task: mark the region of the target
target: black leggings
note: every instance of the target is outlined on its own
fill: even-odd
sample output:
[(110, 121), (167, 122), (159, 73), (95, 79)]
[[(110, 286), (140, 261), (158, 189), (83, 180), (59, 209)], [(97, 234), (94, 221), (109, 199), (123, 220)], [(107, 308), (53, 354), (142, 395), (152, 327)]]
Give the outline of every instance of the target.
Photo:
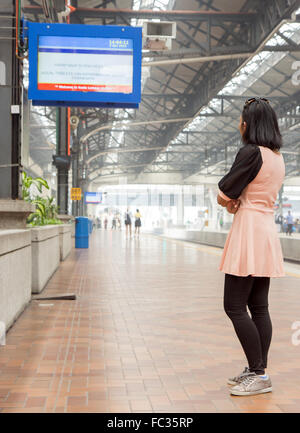
[[(226, 313), (232, 321), (235, 330), (247, 358), (250, 371), (260, 375), (265, 373), (265, 369), (267, 366), (267, 358), (272, 336), (272, 325), (268, 309), (268, 296), (270, 281), (270, 277), (257, 277), (249, 275), (246, 277), (225, 274), (224, 293), (224, 308)], [(247, 305), (251, 314), (251, 318), (247, 311)]]

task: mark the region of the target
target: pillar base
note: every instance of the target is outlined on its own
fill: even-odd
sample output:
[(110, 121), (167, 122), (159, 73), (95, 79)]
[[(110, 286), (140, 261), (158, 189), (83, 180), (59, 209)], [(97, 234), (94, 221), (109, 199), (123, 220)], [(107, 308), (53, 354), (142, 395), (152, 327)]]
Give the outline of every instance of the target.
[(26, 228), (26, 221), (28, 217), (31, 213), (35, 212), (35, 205), (21, 200), (4, 199), (0, 199), (0, 229), (22, 229)]
[(57, 219), (65, 223), (65, 224), (71, 221), (74, 221), (75, 219), (75, 217), (71, 215), (59, 214), (61, 215), (57, 215)]

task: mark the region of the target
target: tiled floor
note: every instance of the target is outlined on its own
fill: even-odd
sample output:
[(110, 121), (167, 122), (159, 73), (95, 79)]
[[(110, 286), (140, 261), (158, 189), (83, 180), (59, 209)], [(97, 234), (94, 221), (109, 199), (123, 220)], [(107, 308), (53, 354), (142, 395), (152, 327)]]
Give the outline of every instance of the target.
[(144, 235), (139, 239), (126, 240), (124, 233), (99, 231), (92, 234), (89, 250), (74, 250), (50, 281), (43, 294), (73, 292), (77, 294), (77, 301), (33, 301), (7, 334), (6, 346), (0, 348), (0, 412), (300, 412), (300, 345), (292, 345), (292, 324), (300, 319), (300, 280), (295, 272), (282, 279), (271, 279), (270, 307), (274, 330), (268, 371), (273, 382), (274, 392), (254, 397), (230, 397), (226, 383), (226, 377), (239, 373), (245, 366), (245, 359), (230, 322), (223, 311), (222, 298), (224, 275), (218, 269), (221, 249)]

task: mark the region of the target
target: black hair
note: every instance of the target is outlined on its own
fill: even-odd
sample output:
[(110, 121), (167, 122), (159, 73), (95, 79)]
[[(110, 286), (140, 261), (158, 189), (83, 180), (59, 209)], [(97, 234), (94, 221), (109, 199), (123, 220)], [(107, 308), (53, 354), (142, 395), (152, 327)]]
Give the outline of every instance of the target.
[(279, 129), (277, 117), (275, 112), (268, 101), (257, 98), (253, 98), (253, 101), (245, 103), (242, 114), (242, 119), (246, 124), (246, 128), (241, 140), (246, 144), (254, 144), (267, 147), (274, 151), (278, 151), (282, 145), (282, 137)]

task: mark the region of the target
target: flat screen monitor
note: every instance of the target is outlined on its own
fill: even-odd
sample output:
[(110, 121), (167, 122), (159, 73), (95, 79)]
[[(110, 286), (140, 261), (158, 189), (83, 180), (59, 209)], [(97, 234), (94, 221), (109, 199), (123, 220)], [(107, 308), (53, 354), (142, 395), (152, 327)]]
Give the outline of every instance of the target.
[(102, 202), (102, 193), (100, 192), (86, 192), (85, 195), (85, 203), (88, 204), (101, 204)]
[(29, 31), (29, 98), (33, 100), (33, 105), (94, 106), (121, 106), (128, 104), (138, 106), (141, 98), (141, 28), (114, 26), (98, 26), (63, 24), (28, 23)]

